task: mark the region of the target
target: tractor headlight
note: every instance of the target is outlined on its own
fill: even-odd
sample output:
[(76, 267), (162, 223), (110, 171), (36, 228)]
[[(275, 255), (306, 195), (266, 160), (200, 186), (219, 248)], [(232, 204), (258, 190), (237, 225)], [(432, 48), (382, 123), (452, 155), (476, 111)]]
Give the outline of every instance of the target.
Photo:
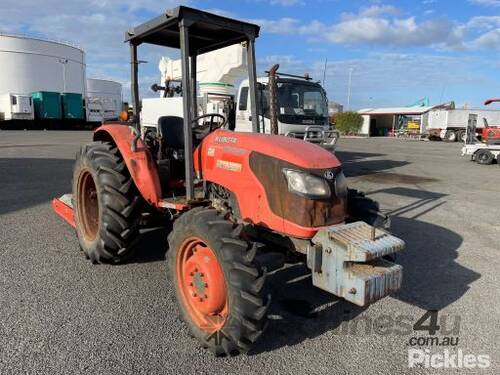
[(343, 172), (341, 171), (336, 175), (335, 180), (335, 193), (337, 197), (343, 197), (347, 196), (348, 189), (347, 180)]
[(311, 198), (326, 198), (330, 197), (331, 193), (328, 183), (325, 179), (312, 175), (311, 174), (290, 169), (283, 169), (283, 172), (287, 180), (288, 186), (288, 191)]

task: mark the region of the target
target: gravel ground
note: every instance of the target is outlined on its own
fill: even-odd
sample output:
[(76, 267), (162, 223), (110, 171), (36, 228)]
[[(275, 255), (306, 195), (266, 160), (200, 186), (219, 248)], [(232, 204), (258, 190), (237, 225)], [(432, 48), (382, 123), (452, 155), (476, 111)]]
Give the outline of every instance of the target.
[[(51, 212), (50, 199), (69, 190), (74, 155), (80, 144), (90, 139), (90, 132), (0, 131), (0, 333), (0, 373), (87, 373), (91, 374), (146, 373), (327, 373), (331, 374), (446, 373), (463, 373), (464, 369), (444, 369), (408, 368), (408, 343), (412, 336), (426, 336), (425, 332), (413, 332), (411, 326), (428, 309), (438, 309), (441, 328), (437, 336), (459, 336), (459, 345), (448, 349), (453, 353), (489, 354), (491, 362), (490, 368), (466, 370), (471, 373), (494, 374), (499, 372), (498, 357), (500, 346), (497, 337), (500, 322), (499, 263), (498, 256), (500, 232), (499, 207), (500, 165), (479, 166), (460, 157), (458, 144), (405, 141), (390, 139), (341, 139), (337, 155), (344, 161), (350, 184), (378, 200), (384, 210), (392, 214), (393, 232), (407, 242), (407, 250), (397, 259), (404, 267), (404, 280), (401, 292), (366, 309), (360, 309), (313, 288), (302, 266), (293, 266), (270, 276), (273, 299), (269, 327), (251, 353), (233, 358), (216, 358), (199, 347), (178, 318), (173, 291), (167, 282), (163, 254), (165, 247), (163, 238), (150, 239), (143, 244), (143, 254), (130, 264), (117, 266), (91, 265), (79, 251), (74, 231)], [(447, 347), (440, 347), (427, 347), (431, 352), (442, 353)]]

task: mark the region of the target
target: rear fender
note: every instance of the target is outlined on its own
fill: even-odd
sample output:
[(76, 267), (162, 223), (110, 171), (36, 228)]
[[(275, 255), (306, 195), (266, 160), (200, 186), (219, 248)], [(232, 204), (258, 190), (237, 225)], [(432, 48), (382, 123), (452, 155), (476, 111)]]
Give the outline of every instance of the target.
[(116, 145), (122, 156), (133, 180), (142, 197), (150, 204), (157, 207), (161, 198), (161, 187), (157, 167), (149, 151), (140, 138), (137, 142), (137, 147), (135, 153), (131, 149), (131, 144), (135, 134), (133, 128), (119, 124), (108, 124), (100, 127), (95, 130), (93, 137), (94, 141), (103, 141), (110, 142)]

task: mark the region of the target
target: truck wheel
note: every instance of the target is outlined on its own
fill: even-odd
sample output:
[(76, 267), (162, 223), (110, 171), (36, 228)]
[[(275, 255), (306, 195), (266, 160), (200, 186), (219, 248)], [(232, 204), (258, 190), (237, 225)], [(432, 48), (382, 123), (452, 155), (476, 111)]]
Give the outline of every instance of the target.
[(270, 298), (264, 296), (262, 292), (265, 278), (265, 274), (254, 260), (256, 254), (257, 246), (241, 239), (238, 234), (241, 230), (241, 226), (235, 228), (216, 209), (196, 208), (180, 216), (174, 223), (172, 231), (169, 236), (169, 248), (167, 255), (169, 277), (174, 288), (181, 314), (192, 333), (201, 343), (203, 347), (208, 348), (216, 355), (236, 355), (242, 352), (247, 352), (264, 330)]
[(456, 136), (457, 141), (461, 142), (465, 142), (466, 134), (467, 133), (463, 130), (459, 130), (461, 131), (457, 131)]
[(452, 130), (447, 130), (444, 137), (444, 141), (449, 142), (455, 142), (457, 139), (457, 134)]
[(475, 160), (478, 164), (487, 165), (492, 164), (492, 163), (495, 158), (494, 156), (489, 150), (485, 149), (479, 149), (475, 154)]
[(140, 198), (132, 179), (117, 148), (107, 142), (93, 142), (81, 147), (80, 151), (77, 155), (73, 176), (73, 202), (76, 230), (81, 248), (87, 257), (94, 263), (117, 263), (129, 257), (134, 249), (134, 245), (138, 238), (139, 223), (141, 215), (138, 205)]

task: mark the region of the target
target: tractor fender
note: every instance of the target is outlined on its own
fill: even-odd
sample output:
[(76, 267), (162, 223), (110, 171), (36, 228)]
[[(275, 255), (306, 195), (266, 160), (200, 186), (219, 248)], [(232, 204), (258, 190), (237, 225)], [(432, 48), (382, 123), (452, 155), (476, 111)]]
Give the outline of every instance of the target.
[(157, 207), (161, 198), (161, 187), (157, 167), (148, 149), (140, 138), (137, 141), (136, 151), (132, 151), (131, 145), (135, 135), (135, 130), (131, 127), (120, 124), (107, 124), (96, 129), (93, 136), (93, 141), (105, 141), (113, 143), (118, 149), (137, 188), (144, 199), (150, 204)]

